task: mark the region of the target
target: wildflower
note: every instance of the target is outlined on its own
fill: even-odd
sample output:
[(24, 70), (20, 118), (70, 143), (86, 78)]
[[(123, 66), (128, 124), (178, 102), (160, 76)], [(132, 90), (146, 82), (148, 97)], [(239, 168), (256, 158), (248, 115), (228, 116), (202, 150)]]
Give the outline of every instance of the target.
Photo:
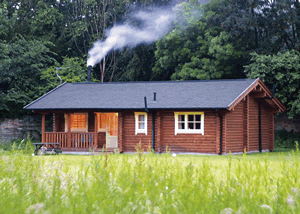
[(233, 209), (229, 208), (227, 208), (223, 209), (220, 213), (221, 214), (232, 214), (233, 213)]
[(154, 207), (153, 213), (156, 214), (161, 214), (159, 207), (155, 206), (157, 207)]
[(290, 194), (287, 199), (287, 203), (291, 205), (293, 204), (294, 200), (292, 196)]
[(228, 187), (228, 191), (230, 192), (234, 192), (236, 190), (234, 188), (230, 187)]
[(22, 144), (24, 142), (24, 138), (21, 142)]
[(35, 213), (39, 213), (39, 212), (44, 206), (44, 204), (42, 203), (37, 203), (37, 204), (29, 206), (26, 210), (27, 213), (30, 213), (32, 211), (30, 210), (35, 210)]
[(158, 183), (156, 183), (155, 186), (158, 186)]
[(273, 210), (272, 209), (269, 205), (260, 205), (260, 207), (264, 209), (269, 211), (269, 213), (272, 213)]
[(291, 188), (292, 192), (293, 192), (297, 194), (299, 193), (299, 188), (298, 187), (294, 188), (293, 187)]
[(166, 190), (168, 190), (168, 186), (166, 186)]
[(161, 192), (159, 200), (161, 200), (163, 196), (163, 192), (162, 194)]
[(151, 206), (151, 201), (149, 200), (146, 201), (146, 206)]

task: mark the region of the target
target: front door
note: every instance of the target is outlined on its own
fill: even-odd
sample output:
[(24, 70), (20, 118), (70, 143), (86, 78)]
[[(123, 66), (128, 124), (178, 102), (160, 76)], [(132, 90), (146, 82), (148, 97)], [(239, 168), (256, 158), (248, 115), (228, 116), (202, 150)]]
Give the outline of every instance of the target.
[(100, 129), (101, 129), (105, 128), (106, 134), (106, 148), (111, 148), (113, 149), (118, 148), (118, 143), (117, 145), (118, 139), (118, 113), (99, 113), (101, 114), (97, 116), (100, 120), (98, 124), (100, 125)]

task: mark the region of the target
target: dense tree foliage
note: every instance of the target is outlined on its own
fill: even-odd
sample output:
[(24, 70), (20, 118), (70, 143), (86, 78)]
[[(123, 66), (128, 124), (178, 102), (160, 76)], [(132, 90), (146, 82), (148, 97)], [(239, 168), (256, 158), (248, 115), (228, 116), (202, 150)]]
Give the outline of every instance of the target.
[(288, 51), (284, 53), (279, 53), (275, 55), (258, 55), (257, 53), (253, 53), (252, 56), (251, 64), (246, 67), (245, 71), (250, 78), (261, 78), (265, 83), (270, 85), (276, 82), (276, 95), (285, 106), (290, 110), (288, 113), (290, 117), (292, 117), (297, 114), (300, 115), (300, 59), (299, 52), (292, 50), (294, 51)]
[[(16, 117), (25, 113), (21, 108), (46, 92), (58, 86), (60, 82), (56, 74), (57, 70), (63, 82), (79, 82), (86, 81), (86, 61), (88, 51), (96, 40), (106, 38), (105, 31), (117, 23), (136, 23), (127, 14), (141, 9), (148, 10), (153, 10), (157, 7), (169, 4), (176, 7), (177, 18), (173, 24), (172, 30), (161, 39), (150, 45), (143, 44), (133, 48), (125, 48), (119, 51), (113, 51), (92, 69), (92, 81), (138, 81), (161, 80), (213, 79), (224, 78), (254, 78), (259, 77), (269, 85), (276, 84), (276, 94), (288, 108), (290, 116), (299, 115), (300, 96), (299, 91), (299, 56), (298, 52), (300, 47), (300, 0), (201, 0), (102, 0), (98, 1), (88, 0), (84, 1), (78, 0), (17, 0), (2, 0), (0, 6), (0, 117)], [(55, 70), (57, 67), (66, 69)]]

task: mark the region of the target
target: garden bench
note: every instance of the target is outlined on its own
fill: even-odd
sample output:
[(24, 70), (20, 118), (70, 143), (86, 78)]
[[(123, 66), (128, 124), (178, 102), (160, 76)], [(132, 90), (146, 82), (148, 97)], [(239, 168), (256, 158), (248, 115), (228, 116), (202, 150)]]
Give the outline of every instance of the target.
[(58, 152), (57, 154), (58, 146), (60, 143), (33, 143), (34, 146), (35, 144), (35, 149), (34, 153), (36, 156), (38, 152), (42, 147), (44, 145), (48, 145), (52, 148), (47, 148), (47, 151), (54, 151), (57, 156)]

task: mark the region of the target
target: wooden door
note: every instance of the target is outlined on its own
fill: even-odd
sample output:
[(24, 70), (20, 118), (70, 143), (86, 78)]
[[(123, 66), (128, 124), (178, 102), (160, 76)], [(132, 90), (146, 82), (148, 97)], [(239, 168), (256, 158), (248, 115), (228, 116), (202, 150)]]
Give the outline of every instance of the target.
[(106, 113), (106, 148), (118, 148), (117, 141), (118, 143), (118, 113)]

